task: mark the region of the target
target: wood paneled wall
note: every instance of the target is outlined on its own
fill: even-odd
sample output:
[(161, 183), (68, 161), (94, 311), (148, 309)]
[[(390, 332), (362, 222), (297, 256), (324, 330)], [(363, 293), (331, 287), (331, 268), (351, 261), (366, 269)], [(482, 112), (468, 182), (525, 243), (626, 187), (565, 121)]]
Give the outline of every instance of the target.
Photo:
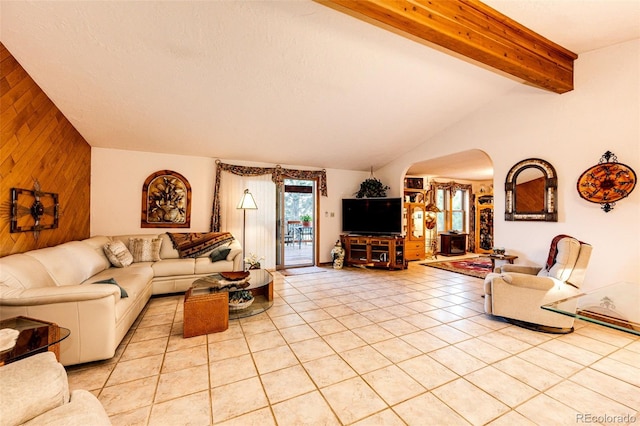
[[(65, 242), (89, 237), (90, 227), (90, 184), (91, 150), (89, 145), (4, 46), (0, 42), (0, 256), (56, 245)], [(33, 189), (36, 178), (40, 183), (42, 191), (58, 193), (60, 212), (58, 228), (41, 231), (36, 241), (32, 232), (10, 233), (10, 187)]]

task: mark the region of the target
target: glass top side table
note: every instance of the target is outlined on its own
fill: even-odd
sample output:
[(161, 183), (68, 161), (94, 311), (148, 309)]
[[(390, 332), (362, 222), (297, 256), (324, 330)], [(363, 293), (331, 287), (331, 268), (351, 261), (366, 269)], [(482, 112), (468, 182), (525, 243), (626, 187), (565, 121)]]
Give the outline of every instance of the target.
[(70, 330), (54, 323), (21, 316), (0, 321), (0, 329), (11, 328), (19, 331), (20, 333), (13, 348), (0, 353), (0, 365), (4, 365), (35, 354), (49, 350), (53, 352), (59, 361), (59, 343), (70, 335)]
[(585, 321), (620, 330), (635, 335), (640, 335), (640, 288), (640, 284), (621, 282), (580, 294), (548, 304), (542, 306), (543, 309), (569, 316)]

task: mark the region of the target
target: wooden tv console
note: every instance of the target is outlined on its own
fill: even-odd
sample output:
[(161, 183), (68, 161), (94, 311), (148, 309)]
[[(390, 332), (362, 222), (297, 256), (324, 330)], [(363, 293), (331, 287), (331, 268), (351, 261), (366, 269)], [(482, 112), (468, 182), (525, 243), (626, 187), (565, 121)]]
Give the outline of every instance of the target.
[(342, 235), (340, 240), (345, 251), (345, 264), (351, 266), (365, 266), (391, 269), (407, 269), (407, 262), (405, 258), (405, 241), (403, 236), (373, 236), (351, 235)]

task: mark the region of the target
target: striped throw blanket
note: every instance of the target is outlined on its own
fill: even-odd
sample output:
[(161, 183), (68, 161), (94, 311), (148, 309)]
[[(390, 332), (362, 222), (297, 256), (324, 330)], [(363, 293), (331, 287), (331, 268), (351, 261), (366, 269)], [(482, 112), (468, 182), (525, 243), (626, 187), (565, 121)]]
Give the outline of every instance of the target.
[(193, 258), (212, 250), (235, 239), (232, 234), (228, 232), (191, 233), (171, 233), (167, 232), (173, 243), (174, 248), (178, 251), (180, 258)]

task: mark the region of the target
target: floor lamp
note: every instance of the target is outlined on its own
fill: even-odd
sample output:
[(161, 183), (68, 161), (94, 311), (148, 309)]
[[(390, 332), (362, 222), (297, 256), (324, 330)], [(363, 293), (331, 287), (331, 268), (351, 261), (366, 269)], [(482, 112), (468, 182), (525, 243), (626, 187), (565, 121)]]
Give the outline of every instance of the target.
[(245, 252), (245, 240), (246, 218), (246, 210), (251, 209), (257, 209), (257, 206), (253, 197), (249, 190), (245, 189), (241, 199), (236, 209), (243, 209), (243, 230), (242, 234), (243, 266), (243, 272), (245, 268), (245, 259), (246, 261)]

